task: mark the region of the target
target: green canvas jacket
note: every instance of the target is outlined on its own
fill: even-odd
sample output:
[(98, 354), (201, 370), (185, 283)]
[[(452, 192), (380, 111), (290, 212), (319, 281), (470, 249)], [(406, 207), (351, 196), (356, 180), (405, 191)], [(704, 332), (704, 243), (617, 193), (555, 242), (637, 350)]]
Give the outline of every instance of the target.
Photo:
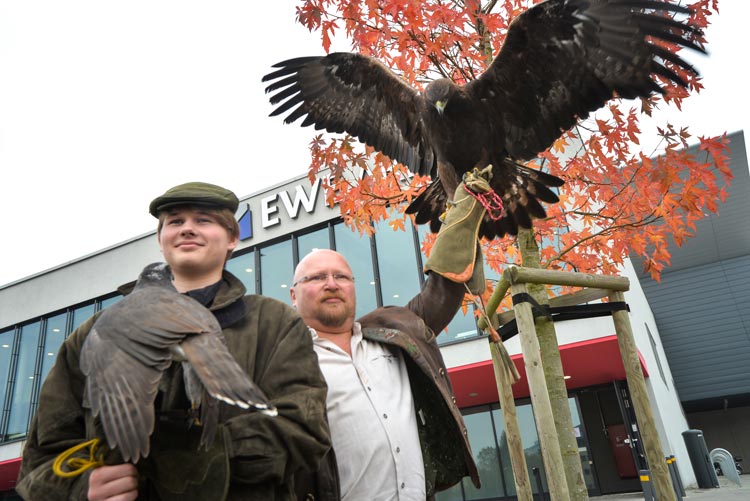
[[(200, 428), (181, 428), (183, 421), (170, 419), (172, 409), (179, 417), (181, 406), (187, 403), (182, 386), (181, 364), (173, 364), (156, 407), (170, 410), (157, 414), (157, 426), (152, 438), (152, 453), (136, 465), (143, 480), (139, 499), (166, 501), (167, 497), (145, 477), (157, 471), (159, 481), (183, 494), (173, 497), (182, 501), (216, 499), (239, 500), (287, 500), (295, 498), (293, 477), (301, 470), (315, 470), (331, 445), (325, 413), (326, 384), (319, 368), (307, 327), (292, 308), (276, 300), (256, 295), (245, 296), (245, 288), (239, 280), (226, 271), (223, 280), (210, 308), (219, 318), (239, 301), (244, 302), (241, 316), (222, 329), (230, 351), (238, 362), (278, 408), (279, 416), (271, 417), (220, 403), (220, 429), (213, 448), (203, 453), (195, 447)], [(81, 347), (96, 318), (86, 320), (62, 345), (55, 363), (42, 387), (38, 407), (24, 449), (21, 469), (16, 489), (26, 500), (86, 500), (89, 472), (71, 480), (55, 477), (51, 466), (57, 456), (70, 447), (95, 437), (103, 438), (100, 421), (93, 418), (84, 397), (85, 379), (78, 365)], [(104, 462), (118, 464), (117, 450), (109, 452)]]

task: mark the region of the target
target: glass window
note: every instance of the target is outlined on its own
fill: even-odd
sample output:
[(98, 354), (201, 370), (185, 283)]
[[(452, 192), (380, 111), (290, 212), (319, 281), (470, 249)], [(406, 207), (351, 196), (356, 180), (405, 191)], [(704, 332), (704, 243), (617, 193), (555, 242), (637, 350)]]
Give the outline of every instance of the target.
[(545, 492), (549, 490), (546, 484), (546, 476), (543, 464), (543, 459), (539, 442), (532, 405), (530, 404), (517, 405), (516, 409), (522, 444), (523, 444), (530, 480), (532, 487), (532, 492), (538, 493), (537, 482), (534, 472), (534, 468), (538, 469), (541, 476), (542, 487)]
[(328, 227), (325, 227), (313, 232), (301, 235), (297, 238), (298, 254), (300, 260), (306, 255), (312, 251), (318, 249), (330, 249), (331, 245), (329, 237), (329, 232)]
[[(515, 482), (509, 450), (507, 436), (501, 409), (495, 408), (492, 412), (493, 419), (498, 439), (500, 450), (500, 459), (502, 474), (507, 496), (516, 496), (516, 491)], [(529, 470), (530, 483), (535, 480)], [(527, 444), (523, 443), (524, 449)]]
[(376, 233), (375, 238), (383, 304), (403, 306), (419, 292), (420, 280), (414, 241), (411, 222), (406, 223), (406, 231), (393, 231), (386, 221), (382, 221), (375, 224)]
[(112, 305), (123, 299), (124, 296), (120, 295), (117, 295), (100, 301), (100, 310), (103, 310)]
[(462, 308), (460, 308), (453, 319), (447, 327), (447, 331), (442, 331), (437, 338), (438, 345), (450, 342), (476, 338), (479, 334), (474, 315), (474, 306), (470, 304), (465, 314)]
[(46, 320), (45, 337), (45, 342), (42, 355), (42, 361), (40, 379), (43, 382), (55, 362), (59, 348), (65, 337), (65, 330), (67, 314), (63, 313), (50, 318)]
[(234, 257), (227, 262), (226, 269), (240, 280), (246, 288), (248, 294), (256, 294), (256, 288), (255, 256), (255, 252), (252, 251), (247, 253)]
[(260, 249), (261, 263), (261, 290), (263, 295), (277, 299), (291, 305), (291, 300), (289, 290), (292, 284), (293, 275), (292, 244), (291, 240), (287, 240)]
[(4, 332), (0, 333), (0, 408), (1, 408), (5, 400), (7, 388), (7, 384), (13, 346), (14, 334), (14, 329), (11, 329)]
[(5, 439), (10, 440), (25, 436), (29, 420), (31, 398), (34, 384), (34, 373), (41, 322), (37, 321), (22, 327), (14, 381), (13, 395), (11, 400), (10, 415)]
[(464, 416), (464, 420), (467, 427), (469, 440), (481, 480), (481, 488), (477, 489), (468, 477), (463, 480), (464, 491), (466, 500), (474, 500), (499, 497), (503, 496), (503, 488), (500, 476), (500, 466), (496, 441), (492, 423), (491, 415), (487, 407), (467, 412)]
[(351, 230), (342, 223), (334, 225), (334, 233), (336, 250), (346, 258), (352, 270), (355, 281), (355, 288), (357, 299), (356, 317), (358, 318), (376, 309), (377, 305), (376, 281), (374, 277), (370, 239), (366, 236), (360, 236), (358, 232)]
[(587, 487), (591, 492), (597, 488), (592, 469), (592, 458), (588, 450), (584, 427), (580, 415), (577, 403), (575, 397), (569, 397), (568, 401), (570, 409), (572, 423), (582, 464), (582, 469)]
[(72, 312), (73, 318), (72, 322), (71, 331), (72, 332), (76, 329), (85, 321), (90, 318), (94, 314), (95, 310), (95, 305), (93, 304), (78, 307)]
[(435, 497), (436, 501), (463, 501), (464, 497), (461, 489), (463, 484), (460, 482), (452, 487), (444, 491), (437, 493)]

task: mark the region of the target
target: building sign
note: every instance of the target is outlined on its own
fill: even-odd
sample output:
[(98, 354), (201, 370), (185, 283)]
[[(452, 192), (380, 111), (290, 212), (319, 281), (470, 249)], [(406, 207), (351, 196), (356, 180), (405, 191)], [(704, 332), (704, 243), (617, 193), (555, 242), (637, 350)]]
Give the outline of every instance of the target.
[[(261, 224), (263, 228), (268, 228), (280, 224), (281, 220), (278, 216), (279, 210), (282, 206), (285, 210), (288, 217), (294, 220), (299, 216), (300, 207), (304, 207), (305, 212), (309, 214), (314, 212), (315, 202), (319, 191), (320, 183), (319, 177), (312, 186), (309, 195), (305, 192), (305, 188), (301, 185), (296, 186), (293, 200), (288, 191), (284, 190), (280, 192), (261, 199)], [(281, 200), (281, 206), (278, 204)]]
[[(319, 177), (311, 187), (303, 181), (298, 184), (260, 198), (258, 211), (260, 215), (260, 227), (264, 230), (282, 225), (282, 221), (295, 220), (302, 214), (314, 214), (320, 189), (321, 180)], [(253, 239), (254, 229), (253, 208), (257, 201), (251, 200), (245, 204), (245, 209), (237, 219), (240, 229), (240, 241)]]

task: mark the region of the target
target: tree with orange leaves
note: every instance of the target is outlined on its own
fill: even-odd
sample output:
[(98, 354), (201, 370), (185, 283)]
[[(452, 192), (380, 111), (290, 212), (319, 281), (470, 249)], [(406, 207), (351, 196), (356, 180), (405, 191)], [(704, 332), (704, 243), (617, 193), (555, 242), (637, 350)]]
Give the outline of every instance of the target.
[[(731, 177), (725, 154), (726, 142), (723, 137), (699, 139), (700, 156), (690, 155), (685, 149), (692, 137), (687, 129), (665, 124), (656, 132), (661, 140), (659, 157), (639, 148), (643, 135), (639, 119), (641, 112), (650, 115), (662, 102), (679, 105), (689, 92), (698, 92), (702, 87), (698, 76), (667, 63), (688, 84), (686, 90), (659, 76), (655, 77), (667, 93), (633, 101), (613, 100), (593, 116), (581, 120), (535, 160), (537, 166), (565, 180), (559, 203), (547, 207), (547, 218), (534, 221), (534, 231), (483, 243), (487, 263), (497, 271), (510, 264), (609, 274), (619, 273), (629, 252), (643, 255), (646, 268), (656, 280), (669, 261), (668, 244), (670, 236), (680, 245), (707, 211), (716, 211), (716, 202), (727, 196), (718, 179)], [(333, 37), (342, 33), (351, 40), (353, 51), (378, 58), (416, 88), (437, 77), (448, 77), (460, 84), (479, 77), (503, 43), (511, 22), (535, 2), (516, 0), (463, 1), (426, 3), (407, 0), (304, 0), (298, 10), (298, 21), (321, 34), (323, 47), (328, 52)], [(372, 232), (372, 222), (387, 219), (394, 229), (404, 229), (405, 207), (424, 189), (426, 180), (372, 149), (363, 147), (351, 136), (335, 137), (319, 135), (312, 142), (311, 180), (326, 168), (334, 174), (324, 182), (330, 203), (338, 203), (346, 223), (362, 232)], [(706, 27), (709, 14), (717, 9), (716, 0), (697, 0), (691, 4), (691, 23), (700, 28)], [(586, 498), (579, 465), (568, 479), (572, 499)], [(578, 462), (575, 440), (566, 445), (572, 463)], [(566, 394), (557, 395), (559, 409), (567, 408)], [(367, 175), (346, 175), (351, 168), (364, 171)], [(428, 254), (432, 240), (429, 236), (422, 246)], [(665, 49), (676, 52), (678, 46), (666, 43)], [(569, 428), (569, 416), (561, 428)], [(564, 385), (556, 385), (564, 393)]]
[[(565, 181), (560, 203), (547, 207), (549, 217), (534, 222), (535, 238), (542, 243), (541, 266), (549, 268), (615, 274), (630, 251), (645, 256), (648, 270), (655, 279), (668, 262), (667, 237), (671, 235), (679, 245), (689, 235), (695, 220), (703, 217), (704, 210), (715, 210), (716, 202), (726, 195), (717, 182), (719, 177), (729, 178), (723, 138), (700, 138), (701, 157), (692, 156), (683, 150), (691, 139), (688, 129), (665, 124), (658, 132), (664, 154), (655, 158), (640, 149), (640, 112), (650, 115), (661, 102), (679, 106), (689, 92), (701, 90), (700, 78), (673, 64), (666, 65), (688, 83), (688, 90), (657, 74), (656, 81), (667, 91), (636, 102), (612, 100), (603, 109), (566, 132), (534, 162)], [(328, 51), (332, 37), (344, 33), (355, 52), (376, 57), (417, 88), (438, 77), (448, 77), (460, 84), (478, 78), (502, 45), (510, 23), (531, 3), (517, 0), (438, 2), (423, 3), (404, 0), (355, 1), (351, 0), (304, 0), (298, 10), (298, 21), (310, 29), (321, 32), (323, 48)], [(425, 177), (411, 175), (406, 168), (346, 135), (335, 137), (319, 134), (312, 142), (311, 179), (324, 169), (332, 170), (332, 181), (324, 182), (330, 202), (338, 202), (345, 222), (362, 232), (370, 232), (372, 222), (388, 218), (393, 228), (403, 227), (405, 202), (410, 202), (425, 187)], [(520, 259), (511, 237), (485, 244), (489, 264), (497, 270)], [(704, 27), (716, 1), (700, 0), (690, 5), (693, 11), (690, 22), (698, 28)], [(353, 168), (366, 171), (366, 176), (342, 175)], [(677, 50), (677, 45), (665, 44), (668, 50)]]

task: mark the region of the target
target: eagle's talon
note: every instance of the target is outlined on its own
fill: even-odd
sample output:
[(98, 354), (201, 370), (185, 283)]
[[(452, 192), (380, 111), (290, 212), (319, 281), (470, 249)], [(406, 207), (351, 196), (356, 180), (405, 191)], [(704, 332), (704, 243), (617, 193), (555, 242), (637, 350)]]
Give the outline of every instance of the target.
[(482, 169), (475, 167), (472, 171), (464, 173), (463, 180), (465, 187), (475, 193), (485, 193), (491, 191), (492, 189), (489, 182), (492, 177), (492, 165), (490, 164)]

